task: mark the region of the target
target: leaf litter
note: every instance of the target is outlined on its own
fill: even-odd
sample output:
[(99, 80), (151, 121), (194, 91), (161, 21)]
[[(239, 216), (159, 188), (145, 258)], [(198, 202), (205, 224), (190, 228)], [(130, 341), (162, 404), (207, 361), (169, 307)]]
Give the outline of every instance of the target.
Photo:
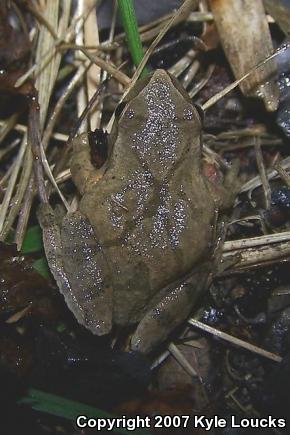
[[(289, 10), (279, 2), (263, 1), (253, 2), (241, 12), (248, 27), (236, 37), (237, 14), (230, 1), (184, 1), (179, 10), (139, 28), (141, 38), (147, 51), (139, 67), (134, 70), (123, 36), (113, 16), (111, 30), (99, 33), (97, 20), (99, 1), (90, 0), (42, 2), (5, 1), (0, 18), (3, 42), (0, 46), (1, 71), (0, 86), (6, 104), (1, 104), (0, 136), (1, 142), (1, 190), (0, 233), (2, 242), (1, 301), (2, 326), (1, 365), (3, 371), (15, 374), (29, 387), (35, 385), (45, 390), (93, 405), (112, 411), (130, 414), (148, 412), (176, 413), (195, 409), (208, 415), (217, 412), (236, 413), (242, 416), (284, 412), (276, 404), (286, 395), (289, 346), (289, 280), (287, 270), (290, 258), (289, 215), (290, 205), (288, 136), (275, 111), (281, 100), (277, 113), (288, 114), (287, 86), (280, 87), (280, 98), (276, 92), (280, 82), (290, 80), (283, 56), (289, 57), (288, 42)], [(236, 159), (240, 161), (239, 190), (233, 210), (225, 229), (221, 268), (211, 282), (209, 292), (201, 302), (197, 313), (165, 349), (161, 349), (151, 362), (153, 369), (148, 379), (148, 367), (129, 359), (123, 366), (134, 370), (140, 386), (126, 399), (122, 395), (123, 384), (116, 381), (103, 394), (112, 400), (94, 399), (95, 389), (89, 389), (85, 372), (93, 373), (96, 342), (87, 334), (79, 331), (50, 278), (41, 277), (33, 268), (33, 263), (43, 259), (42, 247), (38, 245), (23, 256), (7, 243), (15, 243), (19, 252), (28, 229), (36, 225), (37, 190), (42, 189), (42, 200), (48, 196), (70, 208), (76, 201), (68, 164), (71, 150), (69, 136), (82, 112), (86, 115), (79, 131), (100, 127), (110, 130), (114, 108), (138, 78), (146, 63), (152, 69), (162, 66), (175, 75), (205, 112), (204, 127), (204, 166), (214, 179)], [(96, 369), (101, 375), (109, 365), (113, 379), (123, 365), (119, 362), (114, 367), (107, 362), (115, 358), (111, 352)], [(45, 361), (36, 357), (38, 349), (49, 344), (54, 356)], [(32, 360), (37, 360), (40, 372), (48, 369), (51, 385), (47, 385), (33, 367)], [(194, 399), (191, 408), (176, 409), (172, 403), (189, 397)], [(72, 389), (69, 383), (75, 373), (86, 394)], [(63, 367), (63, 388), (58, 388), (55, 374), (60, 363)], [(175, 360), (183, 373), (175, 379), (174, 371), (165, 369)], [(88, 102), (108, 76), (92, 107), (85, 113)], [(170, 43), (183, 54), (171, 64)], [(113, 343), (101, 340), (96, 349), (104, 354)], [(10, 362), (16, 355), (11, 349), (22, 350), (19, 368)], [(184, 55), (184, 36), (196, 39)], [(256, 39), (250, 36), (258, 21), (261, 29)], [(280, 391), (267, 381), (277, 375)], [(39, 173), (33, 171), (33, 161), (37, 156), (38, 162)], [(44, 425), (54, 426), (56, 421), (43, 418)], [(70, 423), (63, 424), (63, 432), (71, 433)], [(204, 371), (200, 350), (208, 362)], [(39, 121), (35, 119), (36, 107), (33, 102), (39, 106)], [(170, 391), (172, 402), (165, 400), (166, 391)], [(41, 172), (47, 175), (40, 189)], [(101, 379), (95, 378), (95, 388), (100, 387)], [(111, 398), (118, 391), (119, 403)], [(141, 388), (138, 375), (146, 381)], [(226, 15), (226, 23), (220, 19)]]

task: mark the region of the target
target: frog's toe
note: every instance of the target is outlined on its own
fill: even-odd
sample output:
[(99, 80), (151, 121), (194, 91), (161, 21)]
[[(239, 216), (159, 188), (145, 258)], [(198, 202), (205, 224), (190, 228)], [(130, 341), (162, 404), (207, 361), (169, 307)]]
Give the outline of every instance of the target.
[[(112, 318), (111, 313), (106, 311), (107, 310), (103, 310), (103, 315), (100, 315), (100, 313), (97, 317), (92, 313), (91, 306), (89, 310), (85, 310), (84, 315), (81, 322), (80, 323), (89, 330), (95, 335), (99, 335), (97, 336), (104, 335), (110, 333), (110, 332), (112, 328)], [(100, 304), (97, 303), (97, 313), (99, 313), (100, 308)]]
[[(132, 337), (131, 336), (131, 341), (130, 346), (132, 351), (140, 352), (143, 354), (151, 353), (150, 352), (161, 340), (160, 336), (157, 337), (155, 333), (155, 329), (157, 325), (156, 321), (152, 317), (153, 323), (151, 320), (151, 316), (146, 315), (144, 319), (140, 322)], [(164, 338), (166, 338), (166, 334)]]

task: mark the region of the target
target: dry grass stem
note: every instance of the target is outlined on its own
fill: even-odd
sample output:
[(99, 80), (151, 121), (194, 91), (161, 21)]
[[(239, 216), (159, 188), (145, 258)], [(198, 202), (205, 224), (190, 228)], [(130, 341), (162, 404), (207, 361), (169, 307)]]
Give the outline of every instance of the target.
[(282, 361), (282, 357), (271, 352), (269, 352), (263, 349), (231, 335), (216, 329), (195, 319), (192, 318), (188, 320), (189, 324), (213, 335), (214, 336), (226, 341), (237, 346), (245, 349), (276, 362), (280, 363)]
[(145, 52), (144, 56), (133, 77), (130, 86), (130, 88), (135, 84), (146, 64), (151, 54), (155, 48), (165, 35), (171, 27), (175, 25), (180, 20), (184, 20), (197, 5), (197, 0), (185, 0), (179, 9), (174, 13), (172, 17), (164, 26), (158, 35), (151, 44), (147, 51)]
[(13, 149), (17, 147), (21, 141), (21, 140), (22, 139), (18, 138), (16, 139), (7, 145), (4, 149), (0, 150), (0, 160), (13, 150)]
[[(40, 106), (40, 126), (42, 131), (45, 123), (45, 122), (51, 94), (56, 80), (62, 55), (54, 50), (55, 46), (55, 42), (54, 38), (44, 25), (40, 27), (36, 55), (36, 75), (35, 86), (38, 91), (38, 95)], [(22, 154), (23, 146), (18, 155), (22, 160), (14, 168), (14, 174), (9, 181), (9, 185), (6, 191), (4, 205), (1, 210), (1, 238), (5, 239), (21, 209), (24, 196), (28, 188), (29, 183), (31, 184), (30, 178), (35, 176), (32, 173), (32, 157), (30, 147), (25, 146), (25, 150)], [(58, 15), (59, 11), (59, 1), (53, 2), (48, 2), (42, 13), (44, 17), (53, 27), (57, 29), (58, 34), (65, 35), (69, 23), (71, 1), (67, 1), (62, 7), (62, 12), (60, 16)], [(32, 189), (31, 191), (29, 204), (25, 204), (24, 210), (21, 211), (20, 218), (21, 236), (24, 236), (25, 229), (23, 222), (28, 222), (28, 216), (24, 213), (29, 213), (34, 195)], [(41, 61), (43, 56), (42, 52), (53, 52), (51, 60), (44, 69)], [(15, 194), (12, 203), (11, 201), (12, 195), (15, 188), (20, 166), (23, 166)], [(18, 241), (18, 247), (21, 243), (21, 238), (17, 229), (15, 238), (16, 237)], [(11, 205), (7, 218), (6, 215), (9, 205)], [(27, 140), (25, 136), (23, 142)]]
[(258, 137), (256, 137), (255, 140), (255, 149), (257, 166), (259, 171), (263, 189), (265, 201), (265, 207), (267, 210), (270, 208), (271, 200), (271, 191), (269, 182), (267, 176), (264, 164), (263, 155), (262, 153), (260, 141)]
[[(135, 72), (131, 80), (120, 101), (121, 102), (132, 88), (135, 84), (139, 78), (141, 73), (146, 65), (149, 58), (155, 48), (162, 39), (169, 29), (177, 23), (182, 18), (183, 19), (188, 16), (191, 11), (195, 8), (197, 4), (197, 0), (185, 0), (179, 9), (173, 15), (163, 27), (159, 34), (158, 34), (145, 53), (143, 58)], [(106, 128), (108, 132), (110, 132), (113, 124), (114, 118), (114, 114), (113, 114)]]
[(285, 183), (285, 185), (289, 187), (290, 189), (290, 174), (282, 167), (281, 162), (277, 162), (274, 166), (275, 169), (279, 175), (281, 180)]
[(223, 252), (235, 251), (254, 247), (263, 246), (274, 244), (282, 242), (290, 242), (290, 231), (284, 231), (286, 232), (277, 233), (269, 235), (266, 235), (243, 239), (225, 242), (223, 246)]
[(177, 361), (189, 375), (189, 376), (196, 377), (198, 376), (197, 372), (195, 370), (182, 353), (175, 344), (171, 343), (172, 344), (169, 344), (168, 348), (170, 352), (174, 357)]
[[(66, 142), (67, 141), (68, 135), (62, 133), (56, 132), (55, 132), (51, 134), (51, 137), (54, 139), (62, 142)], [(27, 131), (27, 126), (22, 124), (15, 124), (12, 129), (20, 133), (26, 133)], [(0, 120), (0, 126), (6, 125), (6, 121)]]
[[(84, 24), (84, 45), (90, 45), (94, 44), (99, 45), (100, 41), (98, 28), (97, 17), (95, 10), (96, 9), (92, 9), (87, 19)], [(95, 64), (90, 67), (86, 73), (87, 100), (88, 101), (91, 99), (100, 83), (101, 77), (101, 67)], [(89, 121), (90, 125), (90, 130), (94, 130), (100, 127), (101, 119), (101, 113), (98, 109), (90, 113)], [(94, 1), (94, 0), (86, 0), (86, 7), (90, 9)]]
[(244, 75), (239, 79), (235, 81), (229, 85), (221, 91), (216, 94), (203, 104), (202, 107), (205, 111), (211, 107), (215, 104), (222, 98), (226, 95), (231, 91), (237, 87), (240, 83), (246, 79), (254, 72), (259, 68), (260, 68), (273, 59), (288, 49), (289, 49), (290, 45), (288, 42), (286, 43), (276, 49), (272, 54), (252, 68)]
[[(258, 187), (262, 184), (260, 176), (255, 176), (242, 185), (241, 190), (240, 188), (240, 193), (251, 191)], [(285, 170), (290, 169), (290, 157), (286, 157), (286, 158), (280, 161), (279, 164), (281, 168)], [(278, 173), (276, 169), (269, 169), (267, 172), (267, 179), (270, 180), (278, 177)]]
[(0, 125), (1, 127), (0, 136), (0, 143), (2, 143), (6, 137), (14, 128), (16, 124), (19, 115), (20, 114), (16, 113), (14, 114), (13, 114), (6, 120), (1, 123), (0, 121)]
[(231, 252), (223, 255), (223, 261), (229, 261), (232, 263), (231, 267), (222, 272), (219, 276), (225, 276), (233, 274), (236, 272), (245, 272), (249, 270), (272, 265), (278, 262), (290, 261), (290, 242), (283, 242), (279, 243), (266, 245), (256, 248), (250, 248)]
[(0, 215), (0, 240), (5, 240), (6, 233), (3, 234), (3, 230), (7, 212), (9, 208), (11, 201), (12, 196), (16, 186), (16, 184), (23, 161), (24, 154), (27, 148), (27, 136), (25, 135), (22, 140), (20, 148), (14, 164), (13, 170), (9, 180), (7, 188), (5, 192), (4, 198), (1, 204)]

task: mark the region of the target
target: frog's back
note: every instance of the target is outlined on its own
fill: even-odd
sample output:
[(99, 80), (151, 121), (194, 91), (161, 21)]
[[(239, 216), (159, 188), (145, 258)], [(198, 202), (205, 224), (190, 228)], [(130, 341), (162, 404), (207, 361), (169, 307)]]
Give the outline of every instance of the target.
[(114, 319), (116, 323), (125, 324), (139, 320), (151, 298), (165, 286), (186, 274), (207, 254), (211, 240), (211, 228), (214, 212), (214, 203), (200, 170), (200, 160), (201, 150), (200, 137), (201, 125), (198, 113), (190, 101), (181, 90), (176, 87), (169, 75), (162, 71), (156, 73), (138, 96), (130, 100), (119, 121), (116, 137), (106, 173), (96, 187), (84, 196), (80, 205), (82, 211), (89, 219), (110, 266), (114, 291)]
[(133, 173), (119, 191), (112, 190), (107, 178), (109, 172), (100, 183), (100, 190), (84, 197), (80, 206), (86, 215), (93, 213), (89, 218), (111, 270), (112, 282), (114, 290), (114, 321), (120, 325), (138, 321), (152, 297), (165, 286), (191, 271), (197, 263), (205, 257), (210, 247), (214, 212), (214, 202), (202, 177), (198, 174), (183, 176), (189, 172), (190, 161), (185, 161), (174, 174), (170, 180), (165, 179), (161, 184), (143, 172), (134, 178)]

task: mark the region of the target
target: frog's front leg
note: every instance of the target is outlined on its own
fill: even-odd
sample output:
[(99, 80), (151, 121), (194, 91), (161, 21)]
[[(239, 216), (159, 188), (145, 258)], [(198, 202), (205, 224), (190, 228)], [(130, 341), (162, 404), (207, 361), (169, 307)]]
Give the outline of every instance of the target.
[(101, 249), (97, 242), (92, 228), (88, 221), (78, 212), (67, 214), (60, 225), (57, 224), (57, 219), (53, 210), (48, 204), (44, 204), (39, 207), (38, 216), (43, 232), (43, 238), (46, 255), (50, 269), (69, 308), (75, 316), (78, 322), (95, 334), (102, 335), (110, 332), (112, 324), (112, 289), (110, 284), (108, 267)]
[(107, 147), (106, 143), (108, 135), (101, 130), (98, 130), (98, 135), (96, 133), (84, 133), (76, 137), (73, 141), (73, 153), (70, 167), (73, 180), (79, 192), (83, 195), (87, 191), (101, 178), (106, 169), (106, 165), (103, 165), (99, 168), (92, 163), (92, 155), (93, 153), (90, 144), (90, 138), (98, 137), (96, 145), (98, 149), (102, 148), (102, 150)]
[(158, 345), (165, 341), (169, 334), (188, 317), (192, 310), (195, 303), (201, 292), (206, 286), (209, 268), (209, 264), (204, 264), (197, 269), (184, 280), (169, 286), (159, 292), (160, 300), (148, 310), (144, 317), (140, 322), (131, 340), (131, 348), (142, 353), (148, 353)]

